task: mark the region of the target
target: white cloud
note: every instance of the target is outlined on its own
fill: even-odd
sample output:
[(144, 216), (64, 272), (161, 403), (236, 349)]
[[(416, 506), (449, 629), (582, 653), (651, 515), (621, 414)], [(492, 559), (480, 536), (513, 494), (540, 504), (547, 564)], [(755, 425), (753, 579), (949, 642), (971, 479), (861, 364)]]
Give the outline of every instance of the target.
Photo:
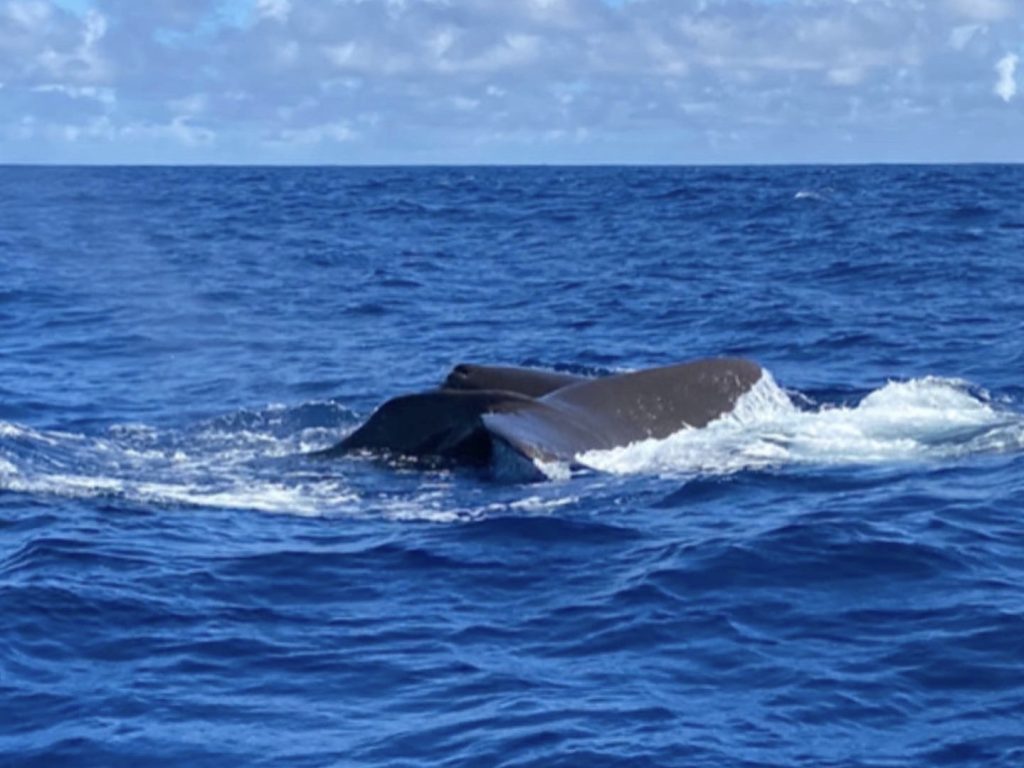
[(94, 10), (90, 10), (85, 17), (85, 25), (82, 44), (84, 48), (91, 48), (103, 38), (107, 32), (108, 24), (106, 17)]
[(1020, 58), (1015, 54), (1008, 54), (998, 61), (995, 67), (998, 75), (998, 79), (994, 89), (995, 94), (1006, 102), (1012, 101), (1017, 92), (1017, 86), (1015, 78), (1016, 68)]
[(436, 58), (440, 59), (444, 57), (452, 47), (456, 40), (459, 32), (454, 28), (447, 27), (438, 31), (431, 37), (427, 41), (427, 46)]
[(1013, 4), (1011, 0), (946, 0), (953, 12), (965, 17), (982, 21), (997, 21), (1008, 17), (1013, 14)]
[(3, 133), (7, 139), (21, 141), (30, 141), (36, 137), (37, 133), (37, 121), (33, 115), (22, 115), (20, 118), (5, 125), (3, 131)]
[(118, 131), (107, 116), (102, 116), (81, 124), (66, 124), (62, 126), (54, 126), (50, 133), (61, 137), (69, 142), (88, 140), (114, 141), (117, 137)]
[(216, 132), (208, 128), (191, 123), (191, 117), (187, 115), (178, 115), (166, 123), (132, 122), (121, 127), (115, 132), (117, 136), (128, 139), (139, 138), (150, 140), (170, 140), (187, 148), (193, 148), (211, 145), (216, 139)]
[(291, 0), (257, 0), (256, 5), (256, 12), (258, 17), (282, 22), (286, 22), (292, 10), (292, 5)]
[(190, 116), (195, 116), (205, 111), (209, 102), (207, 94), (201, 93), (197, 93), (178, 99), (173, 99), (168, 102), (168, 106), (171, 111), (179, 115)]
[(297, 129), (285, 129), (280, 131), (278, 135), (271, 143), (281, 143), (297, 145), (303, 145), (320, 144), (326, 142), (344, 143), (354, 140), (358, 135), (345, 120)]
[(32, 87), (34, 93), (58, 93), (73, 99), (91, 99), (106, 105), (113, 105), (116, 101), (116, 95), (114, 89), (108, 87), (80, 86), (71, 84), (51, 83), (47, 83)]
[(865, 74), (863, 70), (857, 67), (839, 67), (829, 70), (828, 74), (828, 78), (833, 84), (844, 86), (853, 86), (859, 84), (862, 80)]
[(298, 60), (300, 52), (300, 48), (297, 42), (293, 40), (287, 40), (274, 46), (270, 52), (271, 60), (280, 65), (285, 66), (290, 66)]
[(960, 51), (964, 49), (978, 33), (985, 30), (985, 26), (980, 24), (968, 24), (955, 27), (950, 33), (949, 40), (951, 46), (956, 50)]
[(480, 104), (480, 100), (463, 96), (454, 96), (451, 100), (452, 106), (459, 111), (470, 112), (476, 109)]
[(447, 71), (460, 71), (491, 72), (505, 70), (516, 70), (536, 60), (541, 52), (541, 39), (538, 35), (515, 32), (509, 34), (478, 56), (451, 62), (446, 62), (443, 69)]
[(325, 53), (329, 60), (339, 68), (343, 68), (353, 64), (356, 59), (356, 44), (350, 41), (342, 44), (330, 46), (325, 49)]
[(107, 74), (107, 66), (100, 49), (100, 45), (107, 32), (108, 22), (105, 16), (94, 10), (89, 10), (81, 21), (81, 27), (78, 31), (78, 40), (74, 45), (61, 48), (50, 46), (45, 47), (35, 60), (37, 64), (55, 78), (97, 82)]
[(684, 75), (688, 69), (688, 65), (684, 57), (684, 47), (680, 45), (673, 45), (665, 41), (661, 36), (654, 34), (645, 41), (646, 51), (660, 72), (671, 75)]
[(35, 29), (45, 24), (50, 20), (52, 9), (48, 3), (41, 0), (8, 0), (3, 9), (6, 16), (16, 24), (27, 29)]

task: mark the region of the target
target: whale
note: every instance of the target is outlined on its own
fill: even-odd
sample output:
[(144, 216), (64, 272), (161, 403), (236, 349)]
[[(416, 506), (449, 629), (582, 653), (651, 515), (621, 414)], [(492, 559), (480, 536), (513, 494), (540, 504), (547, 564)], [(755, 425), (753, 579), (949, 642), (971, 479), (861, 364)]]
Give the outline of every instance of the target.
[(589, 377), (529, 368), (461, 363), (452, 368), (437, 389), (396, 396), (379, 406), (364, 423), (338, 443), (316, 455), (328, 457), (365, 453), (426, 463), (480, 466), (493, 465), (496, 456), (512, 456), (534, 466), (539, 462), (559, 462), (578, 467), (577, 457), (589, 451), (617, 448), (648, 439), (663, 439), (684, 429), (699, 429), (733, 410), (740, 397), (751, 389), (764, 375), (758, 363), (742, 358), (723, 357), (702, 359), (626, 373)]
[(460, 390), (479, 390), (508, 391), (529, 397), (538, 398), (569, 385), (589, 380), (585, 377), (564, 373), (519, 367), (464, 364), (457, 364), (442, 382), (441, 389)]

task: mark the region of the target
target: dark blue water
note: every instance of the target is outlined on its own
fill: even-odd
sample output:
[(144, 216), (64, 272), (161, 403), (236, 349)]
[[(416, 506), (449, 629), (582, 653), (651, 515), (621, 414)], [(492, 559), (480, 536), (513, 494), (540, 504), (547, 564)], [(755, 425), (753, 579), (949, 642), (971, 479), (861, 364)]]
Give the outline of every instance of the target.
[[(82, 169), (5, 167), (0, 180), (0, 766), (1022, 766), (1024, 757), (1024, 167), (472, 169)], [(554, 472), (551, 482), (515, 485), (472, 471), (421, 471), (360, 458), (323, 463), (302, 454), (334, 443), (388, 396), (433, 385), (458, 361), (523, 364), (594, 375), (719, 354), (751, 356), (772, 373), (738, 413), (702, 431), (585, 458), (588, 469)]]

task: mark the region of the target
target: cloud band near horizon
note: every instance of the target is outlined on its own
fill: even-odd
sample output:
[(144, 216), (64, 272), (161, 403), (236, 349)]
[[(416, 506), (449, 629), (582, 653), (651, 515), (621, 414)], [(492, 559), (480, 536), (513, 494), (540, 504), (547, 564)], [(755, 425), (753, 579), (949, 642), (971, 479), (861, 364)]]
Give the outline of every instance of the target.
[(1024, 43), (1024, 3), (999, 0), (517, 0), (0, 0), (0, 162), (161, 163), (708, 163), (1023, 161), (1024, 109), (1019, 91), (1018, 59)]

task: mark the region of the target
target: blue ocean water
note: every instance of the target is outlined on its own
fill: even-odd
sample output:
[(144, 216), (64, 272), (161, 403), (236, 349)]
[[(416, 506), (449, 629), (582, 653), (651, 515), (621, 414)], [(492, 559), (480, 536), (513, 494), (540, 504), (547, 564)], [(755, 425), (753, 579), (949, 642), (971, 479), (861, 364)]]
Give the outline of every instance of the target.
[[(0, 766), (1022, 766), (1024, 750), (1024, 167), (630, 168), (0, 168)], [(555, 472), (551, 481), (516, 485), (470, 470), (422, 470), (360, 458), (323, 462), (304, 455), (337, 441), (389, 396), (435, 385), (457, 361), (503, 363), (598, 375), (726, 353), (754, 358), (772, 374), (735, 414), (701, 431), (584, 457), (585, 469)]]

